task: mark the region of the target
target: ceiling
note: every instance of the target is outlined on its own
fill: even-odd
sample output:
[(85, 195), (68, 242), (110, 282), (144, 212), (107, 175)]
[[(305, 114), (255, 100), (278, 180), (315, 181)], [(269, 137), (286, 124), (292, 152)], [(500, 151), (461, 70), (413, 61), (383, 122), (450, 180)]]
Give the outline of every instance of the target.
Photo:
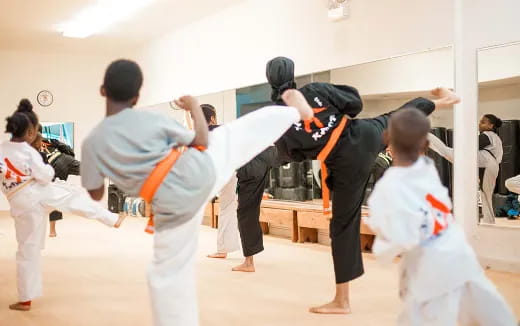
[(56, 31), (56, 25), (71, 19), (82, 9), (96, 2), (96, 0), (0, 0), (0, 50), (38, 50), (91, 52), (135, 46), (151, 40), (167, 32), (183, 26), (243, 1), (237, 0), (156, 0), (146, 7), (140, 10), (138, 14), (124, 21), (112, 26), (100, 34), (83, 39), (76, 39), (66, 38)]

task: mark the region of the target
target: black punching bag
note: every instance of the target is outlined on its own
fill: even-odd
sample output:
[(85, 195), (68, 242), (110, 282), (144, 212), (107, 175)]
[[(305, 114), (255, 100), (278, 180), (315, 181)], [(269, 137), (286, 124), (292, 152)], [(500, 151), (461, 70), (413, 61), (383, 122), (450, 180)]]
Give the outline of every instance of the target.
[(306, 185), (307, 181), (308, 163), (304, 162), (293, 162), (283, 165), (278, 168), (279, 177), (277, 186), (274, 191), (274, 197), (278, 199), (300, 201), (308, 200), (309, 192)]
[(124, 193), (115, 186), (115, 185), (111, 184), (108, 188), (108, 210), (114, 213), (118, 213), (123, 211), (124, 204), (126, 197)]
[(518, 149), (519, 143), (519, 120), (504, 120), (502, 125), (498, 130), (498, 135), (502, 141), (503, 149), (503, 158), (500, 167), (499, 173), (497, 178), (495, 192), (506, 195), (509, 192), (505, 186), (505, 181), (519, 173), (519, 158), (518, 156), (520, 153)]

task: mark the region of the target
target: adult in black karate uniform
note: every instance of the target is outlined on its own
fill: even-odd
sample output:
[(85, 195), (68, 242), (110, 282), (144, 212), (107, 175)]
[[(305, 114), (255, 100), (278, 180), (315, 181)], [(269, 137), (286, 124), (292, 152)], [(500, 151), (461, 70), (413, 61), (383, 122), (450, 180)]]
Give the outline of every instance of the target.
[[(326, 83), (311, 83), (299, 89), (315, 111), (315, 118), (311, 121), (297, 123), (284, 134), (276, 144), (279, 156), (288, 158), (292, 161), (301, 161), (305, 159), (323, 159), (326, 167), (322, 173), (327, 172), (326, 184), (332, 192), (332, 216), (330, 224), (330, 234), (336, 284), (336, 295), (330, 303), (309, 309), (315, 313), (350, 313), (349, 294), (349, 282), (364, 273), (360, 245), (360, 230), (361, 208), (367, 182), (376, 157), (385, 148), (382, 135), (387, 126), (391, 112), (371, 119), (353, 119), (362, 111), (362, 101), (356, 89), (349, 86), (334, 85)], [(296, 88), (294, 77), (294, 63), (289, 58), (279, 57), (268, 62), (266, 74), (272, 89), (272, 101), (282, 105), (281, 94), (288, 89)], [(415, 108), (429, 115), (437, 108), (449, 107), (458, 101), (457, 97), (447, 89), (440, 88), (432, 91), (432, 95), (440, 98), (434, 101), (423, 98), (417, 98), (405, 104), (400, 108)], [(323, 152), (330, 148), (329, 154)], [(328, 201), (324, 201), (324, 205), (328, 205)], [(247, 238), (247, 234), (240, 235)]]

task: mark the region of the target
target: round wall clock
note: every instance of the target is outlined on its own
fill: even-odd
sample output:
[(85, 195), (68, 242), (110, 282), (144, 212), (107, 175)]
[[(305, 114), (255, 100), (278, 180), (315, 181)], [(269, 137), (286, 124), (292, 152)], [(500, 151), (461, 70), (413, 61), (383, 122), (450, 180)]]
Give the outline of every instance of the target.
[(39, 92), (37, 96), (37, 100), (40, 105), (46, 107), (50, 106), (53, 102), (53, 96), (51, 92), (46, 90), (43, 90)]

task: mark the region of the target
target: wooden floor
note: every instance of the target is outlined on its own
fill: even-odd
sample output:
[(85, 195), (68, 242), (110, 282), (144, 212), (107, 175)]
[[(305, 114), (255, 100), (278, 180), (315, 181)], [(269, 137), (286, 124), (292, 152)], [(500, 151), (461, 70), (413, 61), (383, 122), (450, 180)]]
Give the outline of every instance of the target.
[(505, 218), (496, 218), (495, 220), (496, 226), (520, 228), (520, 219), (510, 219), (512, 220)]
[[(26, 313), (9, 311), (7, 305), (16, 300), (15, 271), (14, 255), (16, 246), (12, 218), (0, 215), (0, 326), (133, 326), (152, 325), (145, 276), (146, 268), (151, 256), (151, 237), (143, 232), (144, 219), (128, 218), (121, 230), (109, 229), (98, 223), (72, 217), (58, 223), (58, 237), (47, 241), (47, 247), (44, 253), (44, 297), (35, 301), (33, 311)], [(241, 261), (241, 254), (237, 253), (227, 260), (210, 260), (204, 255), (215, 250), (216, 230), (201, 226), (197, 273), (201, 320), (201, 325), (246, 325), (250, 326), (263, 325), (317, 325), (321, 326), (338, 325), (393, 325), (399, 309), (397, 294), (396, 266), (382, 267), (369, 255), (365, 255), (366, 275), (352, 283), (352, 302), (353, 314), (346, 316), (332, 316), (314, 315), (307, 312), (309, 305), (322, 303), (331, 298), (334, 286), (330, 248), (316, 244), (296, 244), (284, 239), (266, 237), (266, 251), (257, 257), (257, 272), (252, 274), (232, 273), (230, 268)], [(487, 273), (519, 315), (520, 311), (520, 275), (495, 272)]]

